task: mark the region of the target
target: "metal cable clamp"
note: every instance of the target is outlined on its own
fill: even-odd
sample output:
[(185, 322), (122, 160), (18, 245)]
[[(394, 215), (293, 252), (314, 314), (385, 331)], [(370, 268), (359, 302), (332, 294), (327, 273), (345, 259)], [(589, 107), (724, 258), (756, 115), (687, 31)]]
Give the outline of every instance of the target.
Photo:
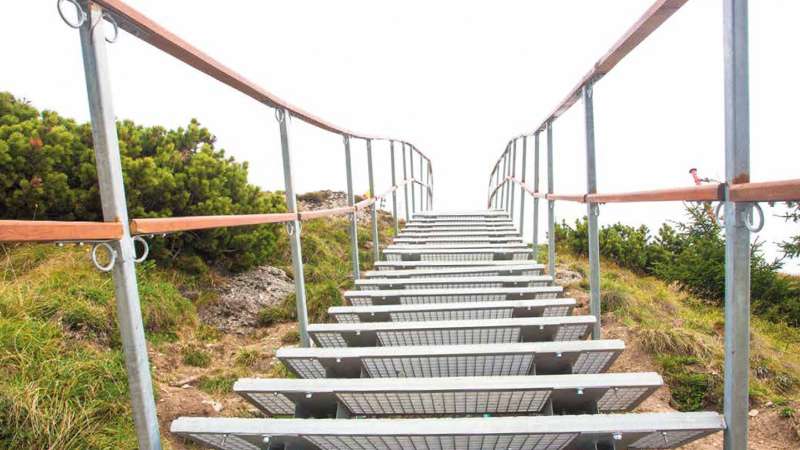
[[(57, 9), (60, 16), (65, 23), (70, 27), (74, 29), (79, 29), (86, 21), (88, 17), (87, 14), (77, 0), (57, 0)], [(69, 19), (63, 9), (63, 2), (71, 3), (75, 8), (77, 13), (77, 22), (74, 22)]]

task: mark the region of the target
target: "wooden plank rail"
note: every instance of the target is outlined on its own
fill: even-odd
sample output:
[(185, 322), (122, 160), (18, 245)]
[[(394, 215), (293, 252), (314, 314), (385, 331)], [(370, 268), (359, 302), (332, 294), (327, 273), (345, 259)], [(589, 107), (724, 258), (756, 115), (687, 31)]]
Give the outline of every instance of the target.
[(201, 216), (135, 219), (131, 220), (131, 234), (155, 234), (208, 229), (225, 227), (259, 225), (264, 224), (289, 222), (297, 219), (297, 214), (291, 213), (276, 213), (270, 214), (229, 215), (211, 216)]
[(38, 241), (42, 242), (57, 241), (110, 240), (119, 240), (123, 235), (123, 229), (122, 224), (115, 222), (75, 222), (53, 221), (6, 220), (0, 220), (0, 242), (29, 242)]
[(800, 200), (800, 179), (785, 180), (762, 182), (752, 182), (732, 185), (729, 189), (730, 196), (732, 201), (796, 201)]

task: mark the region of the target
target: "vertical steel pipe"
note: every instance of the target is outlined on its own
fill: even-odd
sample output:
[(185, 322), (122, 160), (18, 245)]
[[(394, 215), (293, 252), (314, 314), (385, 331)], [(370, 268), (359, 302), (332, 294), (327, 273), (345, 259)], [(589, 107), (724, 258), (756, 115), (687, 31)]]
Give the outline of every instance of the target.
[(424, 170), (425, 162), (421, 154), (419, 156), (420, 186), (419, 184), (420, 192), (420, 210), (423, 211), (426, 209), (425, 200), (426, 195), (425, 194), (425, 186), (422, 184), (425, 183), (424, 174)]
[[(539, 199), (534, 196), (533, 203), (533, 250), (535, 259), (538, 259), (539, 251), (539, 243), (538, 239), (539, 233)], [(539, 193), (540, 167), (539, 137), (540, 135), (538, 131), (534, 135), (534, 187), (533, 185), (534, 192)]]
[[(725, 332), (724, 415), (727, 426), (724, 432), (724, 449), (729, 450), (746, 450), (748, 445), (749, 378), (750, 312), (750, 233), (744, 222), (752, 212), (752, 204), (726, 201), (724, 220), (726, 239), (725, 264)], [(748, 0), (724, 0), (723, 6), (725, 97), (725, 158), (726, 182), (728, 186), (750, 181), (749, 61), (748, 48)]]
[[(524, 238), (524, 221), (525, 213), (524, 215), (525, 205), (525, 192), (524, 187), (520, 186), (520, 211), (519, 228), (520, 236)], [(524, 183), (526, 180), (527, 149), (527, 139), (524, 135), (522, 138), (521, 136), (522, 142), (521, 175), (521, 181)]]
[[(358, 240), (357, 217), (357, 211), (351, 213), (350, 233), (351, 241), (351, 252), (352, 268), (354, 279), (360, 279), (359, 255)], [(352, 172), (351, 154), (350, 147), (350, 137), (345, 135), (344, 142), (346, 165), (347, 191), (347, 196), (348, 206), (354, 206), (355, 202), (354, 196)]]
[[(299, 333), (302, 347), (308, 347), (310, 343), (307, 330), (308, 318), (301, 243), (301, 224), (299, 220), (295, 220), (287, 224), (292, 255), (293, 274), (296, 296), (296, 305)], [(288, 124), (291, 118), (290, 111), (280, 108), (276, 113), (279, 123), (284, 175), (286, 204), (288, 211), (294, 213), (298, 212), (293, 180), (293, 173)]]
[[(514, 177), (516, 176), (517, 143), (517, 139), (515, 138), (512, 143), (511, 156), (511, 176)], [(510, 195), (510, 216), (513, 222), (515, 206), (515, 195), (516, 189), (514, 183), (510, 182), (508, 186)]]
[[(399, 234), (399, 221), (397, 203), (397, 190), (393, 189), (392, 194), (392, 198), (393, 218), (395, 235)], [(392, 139), (390, 142), (391, 174), (391, 181), (393, 188), (397, 186), (396, 178), (395, 155), (394, 141)]]
[[(555, 216), (554, 212), (555, 200), (548, 200), (548, 274), (555, 278), (555, 262), (556, 258), (555, 239)], [(549, 195), (554, 193), (554, 175), (553, 146), (552, 122), (547, 123), (547, 155), (548, 191)]]
[[(380, 260), (379, 237), (378, 223), (377, 210), (379, 205), (377, 201), (372, 204), (371, 211), (371, 222), (373, 246), (373, 261), (376, 262)], [(372, 150), (372, 141), (368, 138), (366, 141), (368, 168), (369, 194), (371, 199), (375, 199), (374, 176)]]
[(494, 209), (499, 209), (499, 191), (495, 189), (499, 186), (500, 180), (500, 165), (499, 160), (495, 168), (495, 182), (492, 188), (493, 194)]
[[(590, 294), (590, 312), (596, 319), (592, 332), (592, 339), (601, 339), (602, 334), (601, 327), (600, 275), (600, 264), (598, 223), (599, 203), (587, 203), (588, 231), (589, 274)], [(593, 86), (590, 81), (583, 88), (582, 93), (584, 108), (586, 150), (587, 194), (597, 193), (596, 158), (594, 129)]]
[(121, 223), (123, 235), (119, 241), (110, 243), (117, 255), (112, 270), (116, 301), (117, 317), (125, 362), (134, 423), (140, 449), (156, 450), (161, 448), (159, 428), (154, 397), (135, 268), (135, 248), (130, 232), (118, 139), (111, 95), (111, 88), (105, 42), (103, 11), (97, 4), (89, 3), (88, 20), (80, 27), (80, 36), (91, 121), (100, 196), (104, 221)]
[(407, 182), (408, 181), (407, 168), (406, 148), (406, 144), (404, 141), (401, 146), (402, 151), (403, 169), (404, 194), (405, 200), (405, 207), (404, 209), (406, 225), (407, 225), (410, 219), (409, 197), (408, 192), (408, 188), (409, 186)]
[[(414, 178), (414, 154), (415, 150), (414, 150), (413, 146), (409, 145), (409, 168), (410, 178)], [(412, 183), (411, 188), (411, 205), (412, 219), (413, 215), (417, 211), (416, 202), (416, 183)]]
[(508, 165), (507, 163), (508, 161), (507, 154), (508, 146), (502, 155), (503, 170), (501, 180), (501, 184), (500, 193), (501, 197), (500, 201), (501, 205), (501, 208), (505, 210), (507, 208), (506, 197), (506, 188), (507, 186), (506, 181)]

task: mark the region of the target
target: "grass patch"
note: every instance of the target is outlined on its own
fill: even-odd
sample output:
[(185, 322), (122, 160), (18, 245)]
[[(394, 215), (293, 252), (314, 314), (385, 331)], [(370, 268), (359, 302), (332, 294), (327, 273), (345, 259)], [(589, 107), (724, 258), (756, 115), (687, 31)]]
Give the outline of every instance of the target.
[(201, 390), (210, 394), (222, 395), (231, 393), (235, 382), (239, 377), (238, 375), (229, 373), (203, 377), (198, 383), (198, 388)]
[(288, 330), (281, 338), (281, 343), (285, 345), (289, 345), (296, 344), (300, 342), (300, 336), (298, 330)]
[(207, 352), (199, 348), (195, 347), (187, 347), (182, 350), (182, 362), (187, 365), (195, 367), (199, 367), (204, 368), (209, 366), (211, 362), (211, 355)]

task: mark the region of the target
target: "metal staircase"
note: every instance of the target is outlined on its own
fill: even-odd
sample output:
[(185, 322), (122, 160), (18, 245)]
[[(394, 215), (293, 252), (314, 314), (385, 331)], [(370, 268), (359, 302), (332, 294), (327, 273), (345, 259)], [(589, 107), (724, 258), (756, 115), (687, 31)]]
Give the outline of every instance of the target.
[(619, 340), (586, 340), (597, 318), (571, 315), (576, 300), (562, 297), (562, 291), (535, 261), (505, 211), (420, 212), (382, 253), (386, 259), (355, 282), (355, 290), (344, 293), (349, 305), (329, 308), (334, 323), (308, 325), (314, 348), (281, 348), (276, 355), (298, 379), (241, 379), (233, 389), (270, 418), (179, 418), (172, 423), (171, 431), (210, 448), (227, 450), (386, 449), (464, 450), (469, 449), (599, 450), (675, 448), (724, 428), (724, 420), (716, 413), (630, 413), (634, 408), (664, 383), (656, 373), (605, 373), (625, 347)]

